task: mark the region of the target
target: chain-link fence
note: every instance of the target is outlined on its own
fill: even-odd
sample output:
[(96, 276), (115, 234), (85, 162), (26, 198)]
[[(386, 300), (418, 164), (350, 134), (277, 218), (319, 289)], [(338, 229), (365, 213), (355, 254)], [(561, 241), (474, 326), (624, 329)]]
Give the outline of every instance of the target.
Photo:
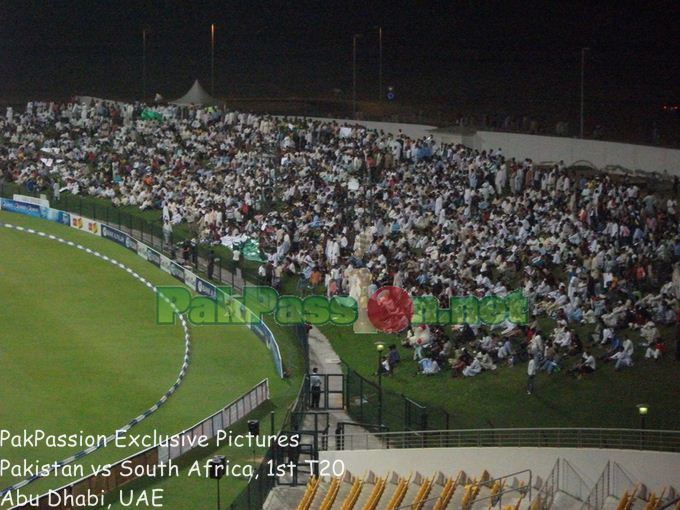
[[(173, 260), (184, 258), (184, 263), (209, 274), (211, 280), (219, 284), (232, 287), (238, 292), (242, 291), (246, 280), (259, 283), (261, 279), (258, 273), (259, 263), (246, 260), (234, 261), (230, 250), (223, 247), (213, 247), (191, 242), (195, 237), (192, 226), (184, 224), (175, 225), (171, 231), (165, 232), (161, 220), (144, 219), (143, 212), (128, 212), (119, 207), (104, 205), (100, 199), (66, 193), (61, 193), (59, 197), (49, 194), (51, 208), (62, 210), (112, 226), (152, 247)], [(11, 199), (14, 193), (36, 197), (40, 196), (40, 192), (15, 183), (0, 183), (0, 197)], [(188, 247), (186, 258), (183, 251), (184, 246)], [(207, 265), (212, 258), (212, 269)]]

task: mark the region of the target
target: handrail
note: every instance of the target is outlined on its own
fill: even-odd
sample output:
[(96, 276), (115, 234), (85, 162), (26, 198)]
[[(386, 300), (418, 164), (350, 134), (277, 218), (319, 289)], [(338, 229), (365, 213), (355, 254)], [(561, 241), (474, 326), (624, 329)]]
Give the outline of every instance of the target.
[[(475, 498), (475, 500), (469, 504), (467, 508), (471, 507), (475, 503), (489, 499), (501, 499), (503, 494), (514, 492), (529, 492), (530, 494), (529, 499), (531, 499), (531, 486), (514, 487), (513, 488), (505, 489), (493, 495), (482, 497), (484, 498)], [(488, 485), (488, 484), (513, 475), (507, 475), (496, 479), (492, 479), (486, 482), (480, 482), (476, 485)], [(403, 510), (412, 508), (413, 502), (412, 503), (404, 504), (394, 509), (395, 510)], [(430, 497), (421, 501), (423, 503), (439, 499), (440, 495), (436, 496)], [(531, 473), (531, 470), (523, 470), (528, 471)], [(517, 474), (522, 472), (518, 472)]]
[(512, 428), (433, 430), (345, 434), (343, 444), (344, 450), (369, 449), (447, 447), (473, 446), (478, 447), (490, 446), (495, 447), (549, 447), (610, 448), (640, 450), (680, 452), (680, 431), (614, 428), (554, 428)]
[[(483, 483), (483, 485), (492, 486), (497, 481), (506, 479), (510, 477), (529, 472), (529, 483), (525, 486), (513, 487), (482, 498), (475, 498), (474, 502), (485, 501), (483, 500), (489, 499), (493, 500), (498, 498), (498, 502), (502, 500), (502, 495), (511, 492), (529, 492), (529, 500), (532, 500), (533, 480), (533, 474), (531, 469), (525, 469), (496, 478), (492, 478)], [(502, 508), (502, 504), (500, 504), (498, 508)], [(477, 484), (482, 485), (482, 483)]]
[(673, 501), (668, 502), (656, 510), (665, 510), (668, 508), (669, 508), (673, 507), (679, 503), (680, 503), (680, 496), (679, 496), (672, 500)]

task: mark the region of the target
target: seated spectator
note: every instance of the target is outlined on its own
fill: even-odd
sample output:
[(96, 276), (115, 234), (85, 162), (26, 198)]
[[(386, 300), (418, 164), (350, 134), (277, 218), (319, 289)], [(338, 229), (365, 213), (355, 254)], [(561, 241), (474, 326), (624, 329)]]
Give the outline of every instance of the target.
[(579, 378), (584, 374), (593, 373), (596, 369), (596, 361), (594, 356), (586, 351), (584, 351), (579, 362), (567, 372), (570, 374), (575, 375)]
[(612, 355), (619, 351), (620, 348), (622, 348), (622, 343), (617, 336), (613, 336), (610, 341), (610, 348), (603, 354), (598, 358), (602, 361), (606, 362), (610, 360)]
[(472, 358), (465, 348), (456, 351), (454, 358), (450, 359), (449, 363), (452, 369), (452, 377), (456, 377), (457, 375), (462, 374), (463, 370), (472, 362)]
[(498, 350), (497, 355), (498, 359), (501, 360), (508, 359), (512, 357), (513, 351), (512, 345), (509, 338), (507, 337), (503, 339), (503, 343)]
[(437, 362), (429, 358), (423, 358), (418, 362), (421, 374), (426, 375), (432, 375), (440, 372), (440, 368)]
[(493, 362), (491, 356), (486, 352), (480, 352), (477, 356), (483, 370), (496, 370), (497, 366)]
[(655, 324), (653, 321), (648, 321), (645, 325), (640, 328), (640, 335), (644, 341), (645, 345), (650, 345), (656, 342), (660, 336)]
[(569, 356), (574, 356), (582, 353), (584, 350), (583, 344), (579, 336), (573, 329), (570, 333), (571, 333), (571, 341), (568, 353)]
[(557, 372), (560, 370), (558, 362), (559, 360), (559, 356), (556, 351), (552, 343), (548, 343), (545, 348), (542, 362), (539, 366), (539, 369), (543, 370), (551, 374)]
[(392, 372), (390, 364), (387, 357), (383, 355), (384, 356), (381, 356), (380, 362), (378, 366), (378, 372), (383, 375), (388, 376), (392, 374)]
[(472, 377), (477, 375), (482, 372), (482, 367), (480, 361), (481, 353), (478, 353), (476, 357), (472, 359), (472, 362), (462, 370), (463, 376), (468, 377)]
[(656, 360), (660, 359), (662, 355), (665, 350), (665, 345), (662, 339), (657, 339), (654, 343), (648, 346), (645, 353), (645, 359), (652, 359)]
[(615, 362), (615, 370), (618, 371), (634, 366), (633, 365), (632, 357), (628, 353), (623, 345), (608, 359)]

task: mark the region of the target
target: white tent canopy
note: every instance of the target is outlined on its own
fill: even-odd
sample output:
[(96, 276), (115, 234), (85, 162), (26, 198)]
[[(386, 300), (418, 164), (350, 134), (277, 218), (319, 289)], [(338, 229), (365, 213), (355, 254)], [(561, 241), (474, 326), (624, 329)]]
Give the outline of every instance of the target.
[(205, 91), (197, 79), (189, 90), (185, 95), (180, 98), (170, 102), (172, 104), (184, 106), (193, 105), (217, 105), (218, 101)]

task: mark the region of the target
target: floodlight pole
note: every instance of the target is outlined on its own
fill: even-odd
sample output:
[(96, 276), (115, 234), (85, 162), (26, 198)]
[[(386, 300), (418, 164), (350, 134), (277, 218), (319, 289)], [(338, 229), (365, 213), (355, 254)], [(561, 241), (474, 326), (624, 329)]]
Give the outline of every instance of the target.
[(215, 26), (214, 22), (211, 26), (211, 94), (214, 98), (215, 92), (214, 87), (215, 71), (214, 64), (215, 66), (214, 60), (215, 38)]
[(378, 26), (379, 36), (379, 96), (378, 101), (382, 103), (383, 97), (383, 30), (382, 26)]
[(378, 394), (379, 392), (378, 399), (379, 397), (378, 406), (378, 423), (379, 431), (381, 431), (380, 427), (382, 424), (383, 399), (382, 390), (382, 359), (381, 352), (383, 351), (378, 351)]
[(142, 35), (143, 42), (142, 55), (142, 100), (144, 103), (146, 96), (146, 36), (147, 30), (143, 28)]
[(583, 139), (584, 137), (584, 86), (585, 64), (586, 53), (590, 48), (585, 47), (581, 49), (581, 69), (580, 92), (580, 138)]
[(353, 37), (353, 81), (352, 92), (353, 90), (352, 97), (352, 118), (356, 120), (356, 81), (357, 77), (356, 68), (357, 41), (361, 34), (354, 34)]

